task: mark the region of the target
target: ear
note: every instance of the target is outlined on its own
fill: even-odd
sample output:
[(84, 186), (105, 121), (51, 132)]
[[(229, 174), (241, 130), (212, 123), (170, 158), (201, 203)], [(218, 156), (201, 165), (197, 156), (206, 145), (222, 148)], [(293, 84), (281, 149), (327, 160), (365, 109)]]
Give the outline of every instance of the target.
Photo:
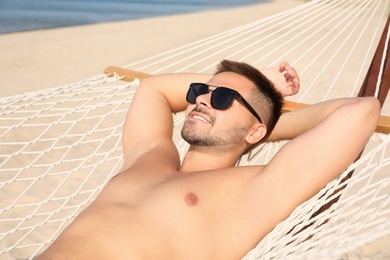
[(267, 127), (263, 124), (254, 124), (245, 139), (248, 144), (254, 144), (258, 142), (266, 135), (267, 131)]

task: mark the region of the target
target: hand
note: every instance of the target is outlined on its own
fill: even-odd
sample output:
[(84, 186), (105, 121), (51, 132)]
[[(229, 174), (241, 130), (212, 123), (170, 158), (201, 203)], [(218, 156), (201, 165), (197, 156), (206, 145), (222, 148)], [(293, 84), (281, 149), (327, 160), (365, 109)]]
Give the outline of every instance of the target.
[(290, 96), (294, 95), (294, 94), (298, 93), (300, 86), (300, 82), (298, 74), (296, 70), (291, 66), (290, 66), (288, 62), (282, 62), (279, 66), (270, 68), (260, 69), (260, 70), (267, 78), (273, 82), (276, 89), (281, 93), (283, 97)]

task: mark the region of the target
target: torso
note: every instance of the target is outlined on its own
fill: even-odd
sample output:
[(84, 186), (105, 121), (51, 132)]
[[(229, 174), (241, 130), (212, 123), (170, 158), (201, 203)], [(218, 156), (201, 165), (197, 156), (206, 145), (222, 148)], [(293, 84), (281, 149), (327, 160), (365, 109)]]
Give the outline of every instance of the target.
[(52, 252), (64, 251), (72, 255), (72, 259), (91, 258), (95, 254), (100, 259), (240, 259), (270, 231), (276, 223), (269, 211), (270, 202), (264, 195), (264, 200), (254, 202), (253, 192), (262, 193), (251, 188), (251, 181), (260, 171), (262, 167), (245, 167), (189, 173), (181, 173), (171, 167), (155, 167), (153, 163), (143, 167), (131, 167), (113, 178), (91, 206), (81, 213), (52, 246)]

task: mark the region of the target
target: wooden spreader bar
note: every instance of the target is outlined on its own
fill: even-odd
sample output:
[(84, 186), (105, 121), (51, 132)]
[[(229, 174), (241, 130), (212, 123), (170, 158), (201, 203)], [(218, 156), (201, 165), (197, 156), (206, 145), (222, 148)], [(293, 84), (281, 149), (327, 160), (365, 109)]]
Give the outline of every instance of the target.
[[(110, 76), (118, 75), (118, 76), (122, 77), (121, 81), (122, 80), (130, 82), (136, 79), (142, 80), (143, 79), (150, 75), (150, 74), (145, 73), (114, 66), (108, 66), (104, 71), (104, 73)], [(375, 132), (386, 134), (390, 134), (390, 117), (381, 115), (378, 125)], [(283, 113), (292, 111), (308, 106), (308, 104), (301, 103), (289, 101), (285, 100), (284, 105), (282, 109)]]

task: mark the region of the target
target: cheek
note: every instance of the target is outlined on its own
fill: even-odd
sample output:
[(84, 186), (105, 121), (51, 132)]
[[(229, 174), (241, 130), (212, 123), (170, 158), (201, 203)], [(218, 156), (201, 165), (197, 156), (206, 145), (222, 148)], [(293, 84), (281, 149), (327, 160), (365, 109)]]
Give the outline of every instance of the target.
[(217, 118), (219, 118), (221, 122), (226, 124), (227, 125), (233, 126), (237, 127), (246, 126), (252, 122), (252, 116), (249, 112), (235, 107), (232, 107), (225, 111), (220, 111), (216, 110)]
[(239, 114), (234, 113), (230, 113), (233, 111), (227, 111), (229, 110), (224, 111), (220, 111), (216, 110), (215, 112), (215, 116), (216, 120), (214, 122), (213, 127), (217, 130), (225, 130), (240, 127), (244, 124), (244, 120), (241, 119)]

